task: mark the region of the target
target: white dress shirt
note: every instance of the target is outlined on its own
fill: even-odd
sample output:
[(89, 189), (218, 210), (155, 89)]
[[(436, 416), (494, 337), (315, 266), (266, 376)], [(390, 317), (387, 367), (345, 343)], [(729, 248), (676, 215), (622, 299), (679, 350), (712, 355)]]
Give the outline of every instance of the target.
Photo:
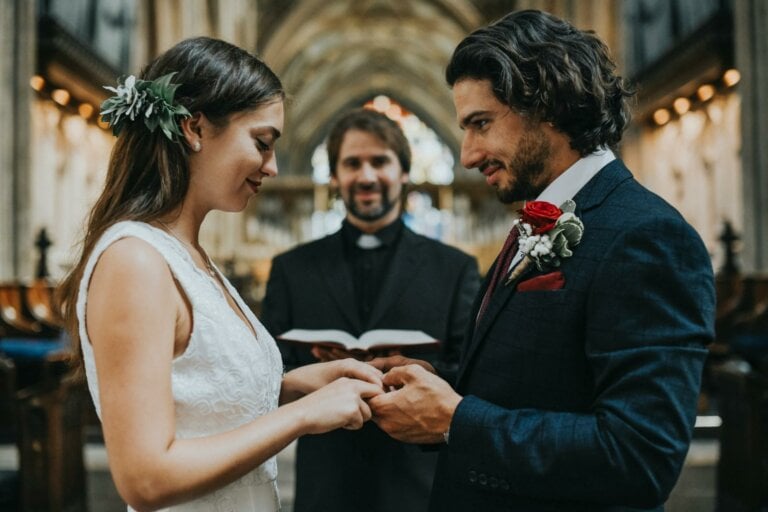
[[(617, 158), (610, 149), (602, 148), (578, 160), (546, 187), (535, 201), (545, 201), (559, 207), (566, 201), (573, 198), (601, 169)], [(510, 270), (524, 257), (519, 248), (510, 265)]]

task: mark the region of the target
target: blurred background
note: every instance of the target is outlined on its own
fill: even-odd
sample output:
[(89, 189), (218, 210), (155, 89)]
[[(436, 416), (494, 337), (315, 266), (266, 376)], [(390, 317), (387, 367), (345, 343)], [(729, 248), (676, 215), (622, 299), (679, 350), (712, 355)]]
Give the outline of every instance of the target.
[[(344, 215), (344, 207), (329, 188), (329, 172), (324, 143), (330, 124), (341, 111), (360, 106), (377, 109), (401, 123), (415, 151), (405, 217), (412, 229), (475, 254), (484, 274), (496, 255), (509, 228), (511, 209), (499, 203), (478, 172), (465, 171), (458, 162), (461, 137), (443, 70), (456, 44), (469, 32), (516, 9), (538, 8), (566, 18), (580, 28), (595, 30), (610, 47), (621, 71), (639, 90), (632, 123), (619, 152), (638, 180), (677, 207), (705, 240), (718, 279), (717, 340), (710, 348), (693, 444), (683, 474), (667, 505), (667, 511), (768, 511), (768, 131), (768, 102), (763, 85), (768, 79), (768, 0), (0, 0), (0, 325), (0, 511), (125, 510), (111, 483), (100, 430), (87, 394), (65, 364), (68, 347), (51, 302), (51, 291), (73, 262), (87, 212), (100, 190), (114, 137), (98, 118), (99, 105), (119, 77), (137, 73), (150, 59), (184, 38), (203, 34), (224, 39), (258, 54), (279, 74), (289, 94), (285, 133), (277, 147), (280, 177), (268, 180), (243, 214), (211, 214), (205, 223), (201, 242), (258, 314), (273, 255), (337, 229)], [(280, 455), (281, 487), (285, 509), (291, 511), (292, 448)]]

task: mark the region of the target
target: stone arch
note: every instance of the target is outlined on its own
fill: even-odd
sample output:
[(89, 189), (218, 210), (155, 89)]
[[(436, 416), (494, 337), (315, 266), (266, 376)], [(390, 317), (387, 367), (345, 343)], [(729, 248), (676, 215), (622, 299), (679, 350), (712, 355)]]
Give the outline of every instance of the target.
[(302, 0), (266, 41), (263, 57), (281, 77), (291, 98), (287, 111), (285, 140), (281, 142), (278, 157), (281, 161), (281, 170), (288, 174), (309, 174), (312, 149), (324, 138), (332, 121), (339, 112), (379, 94), (386, 94), (405, 106), (432, 127), (458, 157), (460, 136), (456, 125), (450, 91), (444, 81), (444, 68), (457, 42), (482, 21), (479, 12), (466, 0), (424, 0), (405, 3), (393, 0), (354, 0), (326, 3), (321, 0)]

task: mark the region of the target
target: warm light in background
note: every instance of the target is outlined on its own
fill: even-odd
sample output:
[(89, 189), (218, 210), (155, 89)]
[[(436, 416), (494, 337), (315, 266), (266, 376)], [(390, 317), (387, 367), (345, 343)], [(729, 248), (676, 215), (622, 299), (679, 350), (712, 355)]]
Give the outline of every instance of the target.
[(724, 73), (723, 78), (723, 82), (729, 87), (736, 85), (740, 80), (740, 72), (736, 69), (729, 69)]
[(671, 118), (670, 112), (666, 109), (661, 108), (655, 111), (653, 115), (654, 122), (658, 125), (661, 126), (669, 122)]
[(403, 118), (403, 113), (401, 108), (398, 104), (392, 103), (387, 109), (384, 113), (385, 115), (394, 121), (399, 121)]
[(63, 89), (55, 89), (51, 94), (52, 99), (58, 104), (62, 106), (66, 106), (70, 100), (70, 94), (67, 90)]
[(44, 78), (38, 75), (35, 75), (30, 78), (30, 85), (34, 90), (38, 91), (38, 92), (42, 90), (45, 85), (45, 81)]
[(93, 114), (94, 108), (91, 104), (87, 103), (81, 103), (78, 108), (78, 114), (85, 119), (89, 119)]
[(691, 103), (689, 99), (682, 97), (678, 97), (673, 103), (673, 107), (675, 111), (678, 115), (682, 115), (686, 113), (690, 110)]
[(378, 95), (373, 99), (372, 104), (373, 108), (377, 111), (382, 113), (387, 111), (391, 104), (391, 100), (386, 96), (382, 95)]
[(709, 84), (704, 84), (699, 87), (697, 91), (697, 95), (700, 101), (705, 102), (712, 98), (715, 93), (715, 89), (713, 85)]

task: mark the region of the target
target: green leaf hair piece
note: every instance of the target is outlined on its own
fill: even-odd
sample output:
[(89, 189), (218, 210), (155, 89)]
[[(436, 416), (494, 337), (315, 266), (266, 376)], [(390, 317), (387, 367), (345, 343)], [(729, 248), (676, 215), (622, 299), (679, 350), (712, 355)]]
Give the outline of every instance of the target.
[(177, 141), (182, 134), (179, 124), (180, 120), (190, 116), (190, 112), (182, 105), (174, 103), (175, 93), (180, 84), (170, 83), (175, 71), (151, 81), (141, 80), (132, 75), (128, 76), (122, 84), (118, 83), (117, 88), (106, 86), (104, 88), (113, 92), (113, 96), (104, 101), (101, 106), (101, 116), (103, 121), (109, 124), (115, 136), (119, 134), (127, 123), (141, 120), (151, 133), (160, 128), (165, 136), (171, 141)]

